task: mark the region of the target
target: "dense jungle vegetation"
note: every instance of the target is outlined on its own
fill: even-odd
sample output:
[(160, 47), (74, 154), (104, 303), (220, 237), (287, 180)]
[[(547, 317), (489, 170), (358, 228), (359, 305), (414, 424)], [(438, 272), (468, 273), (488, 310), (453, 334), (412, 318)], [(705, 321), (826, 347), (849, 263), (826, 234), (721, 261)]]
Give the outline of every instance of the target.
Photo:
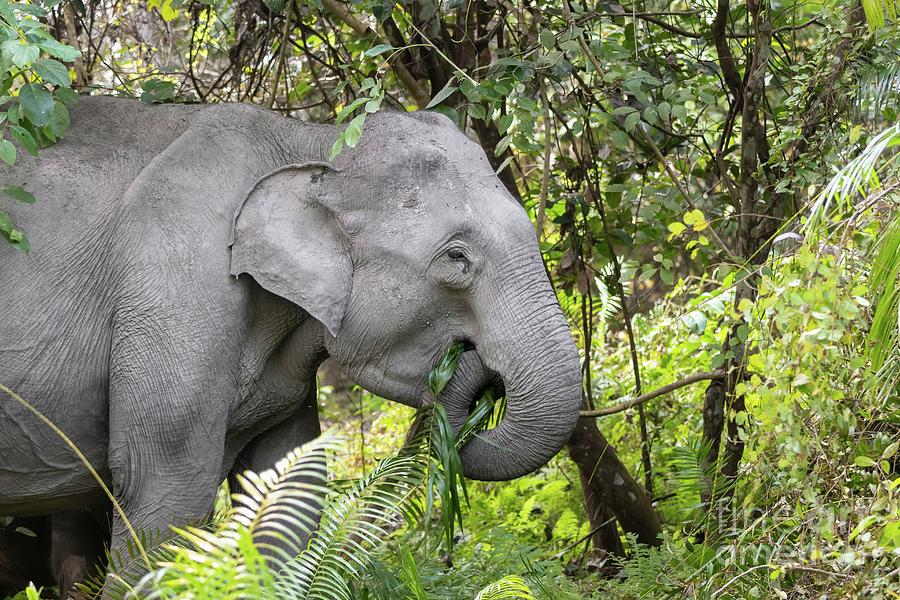
[[(81, 94), (128, 95), (150, 102), (249, 102), (302, 119), (346, 125), (333, 153), (357, 143), (368, 114), (380, 109), (442, 111), (480, 143), (506, 187), (533, 219), (550, 277), (584, 360), (584, 414), (565, 451), (533, 475), (503, 483), (462, 482), (455, 447), (439, 409), (415, 411), (371, 396), (328, 368), (321, 372), (320, 413), (329, 432), (321, 442), (286, 458), (277, 471), (247, 478), (232, 504), (223, 488), (214, 527), (182, 532), (181, 545), (143, 556), (155, 567), (130, 593), (153, 598), (703, 598), (900, 598), (900, 440), (898, 323), (900, 259), (900, 4), (890, 0), (703, 0), (699, 2), (534, 0), (53, 0), (16, 3), (0, 0), (0, 74), (6, 110), (0, 116), (0, 158), (8, 164), (65, 136), (69, 105)], [(277, 537), (284, 520), (304, 521), (301, 507), (315, 502), (316, 485), (330, 489), (320, 530), (304, 553), (265, 567), (255, 546)], [(0, 234), (27, 253), (29, 231), (20, 231), (2, 210), (15, 202), (41, 202), (40, 191), (6, 187), (0, 201)], [(299, 490), (282, 485), (288, 475), (306, 470), (319, 482)], [(435, 395), (454, 368), (451, 354), (431, 377)], [(329, 482), (307, 460), (324, 452), (332, 457)], [(52, 590), (30, 589), (22, 598), (52, 597)], [(486, 397), (476, 418), (499, 410)]]

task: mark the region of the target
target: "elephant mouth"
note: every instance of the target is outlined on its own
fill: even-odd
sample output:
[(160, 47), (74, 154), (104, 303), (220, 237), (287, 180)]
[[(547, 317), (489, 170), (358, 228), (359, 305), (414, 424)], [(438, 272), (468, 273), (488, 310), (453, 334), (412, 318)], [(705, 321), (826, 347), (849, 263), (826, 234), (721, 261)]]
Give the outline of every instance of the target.
[[(463, 352), (460, 356), (456, 371), (440, 395), (438, 400), (444, 407), (454, 434), (459, 435), (461, 429), (476, 409), (481, 398), (488, 392), (492, 394), (496, 405), (507, 393), (502, 377), (497, 373), (486, 368), (483, 364), (473, 344), (465, 344)], [(487, 423), (482, 425), (481, 430), (492, 429), (499, 425), (500, 419), (492, 419)]]

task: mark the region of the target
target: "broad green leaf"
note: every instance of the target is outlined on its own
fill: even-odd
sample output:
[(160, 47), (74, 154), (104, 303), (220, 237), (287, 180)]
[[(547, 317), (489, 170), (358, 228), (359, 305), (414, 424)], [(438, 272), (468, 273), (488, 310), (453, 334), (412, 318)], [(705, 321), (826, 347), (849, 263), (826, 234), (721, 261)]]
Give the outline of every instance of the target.
[(666, 269), (661, 269), (659, 272), (660, 278), (665, 284), (671, 286), (674, 282), (674, 274), (670, 270)]
[(0, 44), (0, 52), (9, 57), (12, 63), (21, 68), (27, 67), (37, 60), (40, 54), (40, 49), (36, 46), (25, 43), (18, 39), (14, 40), (8, 40)]
[(15, 140), (32, 155), (36, 157), (38, 156), (38, 145), (31, 133), (22, 127), (17, 125), (12, 125), (10, 128), (10, 133)]
[(457, 110), (450, 106), (443, 104), (441, 104), (429, 110), (443, 114), (448, 117), (451, 121), (459, 127), (460, 121), (460, 116)]
[(262, 0), (268, 9), (276, 13), (280, 14), (284, 11), (286, 0)]
[(374, 98), (365, 103), (364, 109), (366, 113), (374, 113), (378, 111), (381, 105), (382, 99), (381, 97), (377, 98)]
[(9, 0), (0, 0), (0, 16), (7, 24), (11, 25), (15, 25), (17, 22), (15, 15), (8, 1)]
[(686, 227), (683, 223), (679, 222), (672, 222), (667, 227), (669, 232), (676, 236), (680, 234), (685, 231)]
[(179, 11), (173, 7), (173, 0), (149, 0), (147, 5), (149, 9), (157, 9), (165, 22), (170, 22), (177, 18)]
[(34, 62), (33, 67), (40, 77), (46, 82), (54, 85), (69, 86), (70, 82), (69, 71), (67, 67), (58, 61), (53, 59), (42, 59)]
[(54, 106), (53, 96), (43, 85), (31, 83), (22, 87), (19, 94), (19, 100), (25, 117), (32, 123), (38, 126), (43, 126), (49, 123), (53, 114)]
[(27, 254), (30, 252), (30, 244), (27, 238), (23, 232), (19, 230), (14, 229), (10, 234), (10, 241), (14, 243), (12, 244), (17, 247)]
[(454, 79), (451, 78), (448, 82), (432, 99), (425, 108), (426, 110), (437, 106), (458, 89), (457, 87), (453, 85)]
[(556, 37), (554, 33), (549, 29), (543, 29), (539, 35), (539, 40), (541, 44), (544, 48), (548, 50), (553, 48), (556, 44)]
[(65, 62), (69, 62), (73, 61), (80, 56), (80, 51), (70, 46), (63, 44), (52, 38), (37, 41), (37, 46), (60, 60)]
[(624, 121), (623, 126), (626, 131), (631, 132), (634, 130), (640, 120), (641, 116), (639, 112), (635, 111), (627, 115)]
[(339, 125), (359, 107), (371, 100), (367, 97), (361, 97), (356, 99), (348, 105), (342, 109), (341, 109), (336, 118), (336, 124)]
[(671, 105), (667, 102), (663, 101), (665, 102), (661, 102), (657, 108), (657, 112), (660, 118), (665, 121), (669, 118), (671, 111)]
[(331, 148), (329, 154), (329, 160), (334, 160), (337, 156), (342, 150), (344, 146), (344, 132), (342, 131), (338, 136)]
[(30, 245), (24, 232), (15, 228), (12, 221), (6, 213), (0, 210), (0, 235), (14, 246), (22, 250), (27, 254), (30, 250)]
[(632, 114), (636, 112), (636, 108), (629, 106), (621, 106), (615, 109), (614, 109), (612, 114), (615, 116), (624, 116)]
[(392, 45), (386, 44), (380, 44), (366, 50), (363, 54), (368, 57), (374, 57), (394, 49)]
[(39, 18), (45, 17), (47, 13), (42, 7), (32, 4), (28, 4), (21, 2), (16, 3), (16, 8), (19, 10)]
[(700, 222), (704, 222), (705, 218), (703, 212), (698, 209), (694, 209), (685, 213), (683, 220), (686, 225), (692, 226)]
[(865, 468), (873, 466), (876, 464), (876, 461), (871, 458), (867, 456), (862, 455), (858, 456), (854, 459), (854, 465)]
[(7, 186), (1, 189), (0, 188), (0, 193), (24, 203), (29, 204), (35, 203), (36, 199), (32, 193), (19, 186)]
[(57, 89), (56, 88), (54, 95), (57, 100), (67, 105), (71, 105), (77, 100), (78, 96), (77, 92), (72, 89), (68, 87), (62, 87)]
[(354, 118), (347, 126), (344, 131), (344, 142), (348, 147), (352, 148), (356, 146), (360, 138), (362, 132), (362, 128), (366, 117), (366, 113), (363, 113)]
[(52, 116), (45, 129), (49, 131), (52, 136), (57, 139), (63, 136), (70, 126), (70, 118), (68, 109), (65, 104), (55, 101)]
[(8, 236), (13, 228), (13, 224), (10, 218), (4, 211), (0, 210), (0, 232)]
[(360, 92), (363, 92), (375, 86), (376, 83), (374, 79), (370, 77), (365, 77), (360, 86)]
[(6, 163), (11, 166), (15, 163), (16, 155), (16, 150), (14, 145), (8, 140), (5, 139), (0, 142), (0, 160), (2, 160)]
[(169, 100), (174, 96), (175, 90), (174, 83), (167, 81), (153, 78), (146, 81), (141, 85), (142, 91), (141, 100), (148, 103), (152, 103), (163, 102)]
[(468, 100), (473, 103), (481, 102), (482, 97), (482, 88), (476, 84), (474, 84), (467, 79), (463, 79), (460, 84), (459, 89)]

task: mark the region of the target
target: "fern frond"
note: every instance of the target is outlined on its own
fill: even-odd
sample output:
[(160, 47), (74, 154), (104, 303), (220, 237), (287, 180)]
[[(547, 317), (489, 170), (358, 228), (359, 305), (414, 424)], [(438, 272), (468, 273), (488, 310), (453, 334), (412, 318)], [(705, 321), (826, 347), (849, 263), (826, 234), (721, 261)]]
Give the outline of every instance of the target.
[(718, 466), (715, 461), (709, 462), (711, 444), (696, 440), (686, 445), (675, 445), (669, 452), (667, 460), (667, 470), (669, 474), (669, 483), (674, 493), (679, 509), (689, 513), (703, 506), (701, 498), (705, 496), (716, 496), (711, 492), (714, 486), (721, 495), (731, 483), (727, 478), (716, 478)]
[(303, 447), (293, 450), (273, 468), (258, 474), (248, 471), (236, 477), (243, 492), (233, 494), (233, 512), (229, 526), (223, 533), (231, 536), (240, 528), (246, 528), (250, 533), (257, 547), (264, 553), (278, 555), (285, 561), (290, 560), (301, 551), (305, 540), (316, 525), (315, 516), (318, 512), (328, 491), (327, 483), (326, 458), (327, 451), (334, 450), (337, 444), (334, 438), (326, 436)]
[(285, 564), (276, 578), (275, 587), (279, 599), (318, 599), (351, 600), (349, 581), (357, 577), (365, 567), (371, 549), (387, 536), (386, 528), (394, 519), (402, 514), (403, 507), (410, 502), (414, 490), (424, 476), (424, 462), (417, 456), (399, 455), (381, 461), (372, 472), (352, 485), (350, 489), (327, 501), (318, 528), (311, 537), (308, 547), (298, 556)]
[(475, 596), (475, 600), (502, 600), (507, 599), (530, 600), (536, 600), (527, 584), (521, 577), (514, 575), (508, 575), (499, 580), (492, 583), (485, 587)]
[(189, 527), (174, 530), (177, 538), (164, 547), (165, 554), (154, 556), (157, 569), (147, 574), (127, 596), (151, 600), (170, 598), (191, 598), (195, 600), (227, 598), (274, 598), (274, 577), (264, 559), (264, 553), (276, 568), (292, 559), (301, 549), (303, 540), (315, 526), (314, 516), (320, 508), (326, 493), (325, 453), (337, 444), (334, 438), (326, 436), (291, 452), (272, 469), (259, 474), (247, 472), (238, 478), (242, 492), (233, 494), (233, 507), (224, 523), (213, 529)]

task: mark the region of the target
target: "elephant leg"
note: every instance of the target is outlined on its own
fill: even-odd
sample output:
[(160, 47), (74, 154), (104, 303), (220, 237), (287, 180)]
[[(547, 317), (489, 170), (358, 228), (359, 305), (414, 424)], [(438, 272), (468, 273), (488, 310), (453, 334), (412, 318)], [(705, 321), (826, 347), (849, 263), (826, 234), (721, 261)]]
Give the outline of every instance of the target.
[[(284, 421), (254, 438), (240, 453), (229, 476), (229, 485), (233, 491), (241, 491), (234, 475), (248, 469), (258, 473), (271, 468), (292, 450), (318, 437), (321, 432), (318, 416), (316, 385), (310, 381), (310, 388), (302, 405)], [(269, 558), (292, 556), (305, 546), (319, 516), (319, 510), (310, 510), (303, 513), (309, 520), (295, 531), (297, 538), (296, 543), (292, 544), (274, 536), (268, 539), (256, 539), (264, 557)], [(324, 477), (326, 469), (324, 456), (317, 458), (315, 467)], [(315, 477), (297, 477), (295, 483), (319, 483)]]
[(103, 504), (92, 511), (86, 510), (59, 512), (51, 516), (51, 564), (60, 592), (60, 598), (67, 598), (74, 593), (76, 584), (86, 582), (89, 577), (99, 574), (104, 565), (105, 551), (110, 535), (110, 513)]
[[(49, 559), (50, 547), (50, 518), (46, 516), (15, 518), (8, 528), (0, 529), (0, 597), (13, 596), (27, 586), (30, 581), (39, 586), (53, 585), (54, 581)], [(28, 533), (16, 530), (20, 528), (27, 529)]]
[(128, 525), (152, 547), (171, 536), (171, 527), (199, 524), (207, 520), (212, 510), (223, 467), (228, 408), (235, 395), (234, 373), (238, 370), (238, 351), (211, 334), (202, 330), (205, 320), (182, 310), (119, 325), (114, 333), (110, 381), (109, 450), (108, 459), (113, 491), (127, 518), (127, 523), (114, 511), (111, 544), (111, 557), (120, 577), (131, 581), (146, 568), (142, 559), (130, 560), (130, 556), (140, 556)]

